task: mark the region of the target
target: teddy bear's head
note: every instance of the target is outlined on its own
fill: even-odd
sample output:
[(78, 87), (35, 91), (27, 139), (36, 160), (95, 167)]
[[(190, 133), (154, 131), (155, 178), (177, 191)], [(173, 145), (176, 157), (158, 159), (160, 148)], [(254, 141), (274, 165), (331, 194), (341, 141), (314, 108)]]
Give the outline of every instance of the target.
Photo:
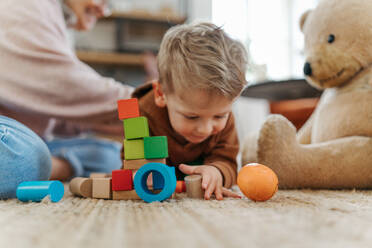
[(361, 71), (372, 64), (372, 0), (322, 0), (316, 8), (305, 13), (301, 18), (300, 26), (305, 38), (305, 52), (306, 60), (304, 66), (304, 73), (309, 83), (318, 88), (327, 88), (339, 86), (346, 84)]

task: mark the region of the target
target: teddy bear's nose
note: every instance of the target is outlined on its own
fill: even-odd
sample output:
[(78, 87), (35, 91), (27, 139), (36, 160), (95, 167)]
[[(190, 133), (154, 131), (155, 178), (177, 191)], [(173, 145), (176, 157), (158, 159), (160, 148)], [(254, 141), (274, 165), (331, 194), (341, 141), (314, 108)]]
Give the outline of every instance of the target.
[(312, 69), (310, 63), (306, 62), (303, 69), (305, 75), (307, 76), (311, 76), (312, 74)]

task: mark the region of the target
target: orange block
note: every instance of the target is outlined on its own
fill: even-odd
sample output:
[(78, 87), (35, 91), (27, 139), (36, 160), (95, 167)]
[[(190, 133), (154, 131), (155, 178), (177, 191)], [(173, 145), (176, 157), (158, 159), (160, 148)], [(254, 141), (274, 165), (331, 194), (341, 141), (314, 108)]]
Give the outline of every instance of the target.
[(186, 186), (185, 181), (177, 181), (176, 188), (175, 192), (177, 193), (181, 193), (186, 192)]
[(126, 99), (118, 100), (117, 103), (118, 107), (119, 119), (122, 120), (130, 118), (135, 118), (140, 116), (139, 110), (138, 99), (136, 98), (132, 98), (130, 99)]

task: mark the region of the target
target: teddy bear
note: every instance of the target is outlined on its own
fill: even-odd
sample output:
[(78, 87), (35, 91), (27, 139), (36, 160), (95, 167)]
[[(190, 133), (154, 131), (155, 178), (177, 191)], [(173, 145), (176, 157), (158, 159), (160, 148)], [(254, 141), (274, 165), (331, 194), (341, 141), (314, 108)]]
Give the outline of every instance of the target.
[(324, 90), (317, 106), (312, 115), (298, 132), (295, 128), (287, 119), (280, 115), (270, 115), (261, 127), (258, 134), (248, 136), (244, 142), (242, 149), (242, 165), (256, 161), (269, 167), (277, 174), (279, 180), (279, 187), (289, 189), (302, 188), (325, 189), (372, 188), (372, 0), (322, 0), (315, 9), (308, 11), (301, 17), (300, 26), (305, 38), (305, 61), (303, 69), (307, 82), (317, 88)]

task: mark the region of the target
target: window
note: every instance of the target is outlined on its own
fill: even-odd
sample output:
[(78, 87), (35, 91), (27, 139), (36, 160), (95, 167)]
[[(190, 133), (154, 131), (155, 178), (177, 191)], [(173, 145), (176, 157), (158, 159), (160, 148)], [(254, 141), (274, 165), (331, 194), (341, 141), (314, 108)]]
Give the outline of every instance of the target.
[(223, 27), (231, 36), (243, 42), (246, 46), (250, 54), (251, 60), (256, 66), (252, 67), (251, 74), (257, 77), (259, 70), (266, 69), (266, 80), (279, 80), (291, 78), (302, 78), (303, 56), (302, 57), (303, 37), (299, 27), (299, 21), (303, 12), (316, 6), (318, 0), (308, 0), (304, 1), (298, 0), (234, 0), (230, 1), (218, 0), (212, 0), (212, 22)]

